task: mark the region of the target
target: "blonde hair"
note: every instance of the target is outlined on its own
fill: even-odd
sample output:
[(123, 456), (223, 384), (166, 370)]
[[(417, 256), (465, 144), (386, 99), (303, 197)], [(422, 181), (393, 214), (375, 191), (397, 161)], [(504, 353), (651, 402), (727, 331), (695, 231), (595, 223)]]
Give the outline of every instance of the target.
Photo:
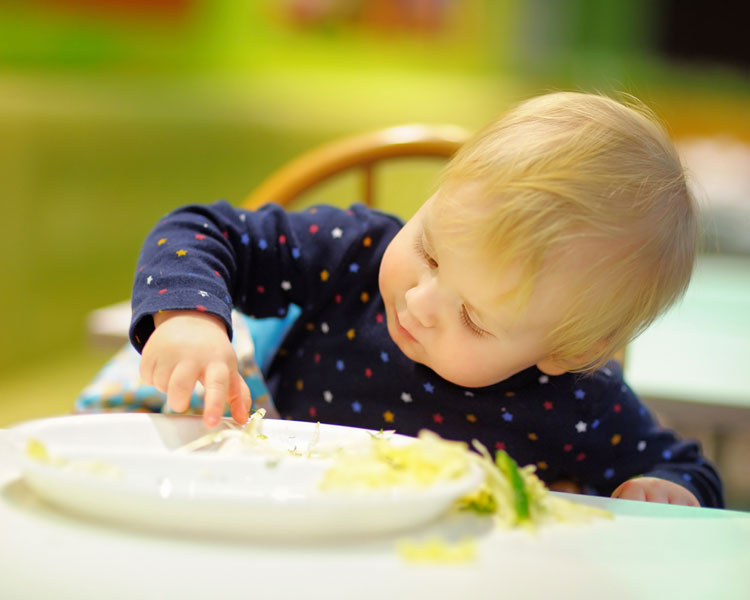
[(536, 276), (555, 254), (583, 241), (606, 242), (587, 258), (571, 306), (550, 336), (554, 357), (574, 364), (570, 370), (585, 371), (597, 369), (685, 292), (693, 268), (698, 238), (698, 213), (676, 150), (664, 128), (649, 110), (632, 98), (628, 105), (600, 95), (563, 92), (533, 98), (516, 106), (465, 144), (446, 167), (435, 206), (451, 204), (450, 188), (467, 184), (478, 186), (472, 206), (455, 206), (456, 230), (470, 236), (494, 267), (501, 268), (512, 263), (521, 265), (524, 275), (518, 294), (528, 297)]

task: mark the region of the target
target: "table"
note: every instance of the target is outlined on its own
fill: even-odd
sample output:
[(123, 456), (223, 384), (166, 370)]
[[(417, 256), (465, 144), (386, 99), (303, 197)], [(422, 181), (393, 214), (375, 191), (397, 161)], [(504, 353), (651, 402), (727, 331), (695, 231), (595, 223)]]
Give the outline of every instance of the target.
[(442, 564), (407, 563), (396, 551), (398, 536), (325, 542), (273, 543), (244, 540), (212, 539), (123, 528), (70, 515), (43, 503), (20, 480), (18, 467), (0, 452), (0, 597), (6, 600), (57, 598), (89, 599), (256, 599), (289, 598), (309, 600), (408, 598), (507, 598), (512, 599), (558, 597), (625, 599), (703, 598), (744, 599), (750, 597), (750, 514), (712, 509), (668, 506), (604, 498), (574, 497), (581, 501), (612, 511), (615, 520), (598, 520), (583, 526), (553, 525), (534, 534), (495, 528), (489, 519), (467, 514), (451, 515), (405, 537), (421, 539), (436, 535), (452, 541), (466, 537), (475, 539), (478, 555), (474, 561)]
[(682, 300), (627, 347), (625, 377), (635, 390), (651, 406), (674, 423), (728, 429), (750, 428), (750, 256), (704, 255), (699, 258), (690, 286)]
[(679, 431), (701, 431), (706, 440), (710, 440), (711, 457), (721, 472), (729, 471), (727, 448), (731, 441), (750, 432), (750, 256), (702, 255), (699, 259), (690, 285), (683, 299), (628, 346), (625, 369), (626, 380), (667, 425)]

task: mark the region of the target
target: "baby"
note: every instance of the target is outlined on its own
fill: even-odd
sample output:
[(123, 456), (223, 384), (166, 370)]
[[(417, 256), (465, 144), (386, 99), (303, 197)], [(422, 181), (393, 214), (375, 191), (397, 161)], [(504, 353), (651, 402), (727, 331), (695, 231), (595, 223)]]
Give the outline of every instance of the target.
[(665, 131), (649, 113), (598, 95), (558, 93), (527, 100), (505, 114), (461, 148), (445, 169), (437, 191), (407, 223), (359, 204), (345, 211), (324, 205), (294, 214), (272, 204), (252, 213), (221, 203), (182, 208), (164, 218), (145, 240), (134, 285), (131, 341), (142, 352), (141, 377), (167, 394), (170, 409), (184, 412), (196, 381), (205, 385), (204, 421), (215, 426), (227, 403), (236, 422), (246, 422), (251, 400), (231, 346), (231, 307), (257, 317), (281, 316), (295, 303), (302, 310), (265, 374), (281, 417), (395, 431), (412, 435), (426, 427), (449, 439), (478, 440), (491, 449), (504, 449), (521, 464), (536, 464), (538, 475), (549, 484), (564, 480), (588, 492), (625, 498), (690, 505), (723, 506), (721, 481), (695, 443), (682, 441), (658, 425), (623, 380), (619, 364), (608, 359), (680, 297), (689, 282), (698, 239), (697, 210), (677, 155)]

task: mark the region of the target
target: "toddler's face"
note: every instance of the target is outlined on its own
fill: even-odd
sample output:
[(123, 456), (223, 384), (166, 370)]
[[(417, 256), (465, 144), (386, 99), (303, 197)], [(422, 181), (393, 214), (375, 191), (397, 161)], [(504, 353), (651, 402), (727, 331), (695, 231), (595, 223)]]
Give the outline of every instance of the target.
[(427, 366), (445, 379), (461, 386), (480, 387), (497, 383), (534, 364), (548, 374), (560, 374), (566, 370), (549, 356), (548, 334), (561, 319), (568, 289), (565, 273), (543, 273), (538, 276), (528, 303), (519, 308), (512, 294), (498, 301), (500, 295), (513, 290), (518, 284), (520, 274), (512, 269), (500, 273), (490, 268), (491, 262), (478, 259), (467, 241), (447, 247), (440, 217), (434, 209), (434, 200), (430, 198), (406, 224), (389, 245), (382, 260), (379, 276), (380, 290), (385, 304), (389, 334), (404, 354), (413, 360)]

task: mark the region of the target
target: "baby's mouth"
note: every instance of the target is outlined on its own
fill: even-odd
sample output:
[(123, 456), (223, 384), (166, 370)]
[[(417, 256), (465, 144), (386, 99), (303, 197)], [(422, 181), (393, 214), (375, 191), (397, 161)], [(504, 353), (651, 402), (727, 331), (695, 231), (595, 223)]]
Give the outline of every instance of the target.
[(418, 341), (403, 324), (402, 324), (397, 312), (394, 312), (395, 317), (398, 330), (400, 334), (408, 340), (415, 343), (419, 343)]

